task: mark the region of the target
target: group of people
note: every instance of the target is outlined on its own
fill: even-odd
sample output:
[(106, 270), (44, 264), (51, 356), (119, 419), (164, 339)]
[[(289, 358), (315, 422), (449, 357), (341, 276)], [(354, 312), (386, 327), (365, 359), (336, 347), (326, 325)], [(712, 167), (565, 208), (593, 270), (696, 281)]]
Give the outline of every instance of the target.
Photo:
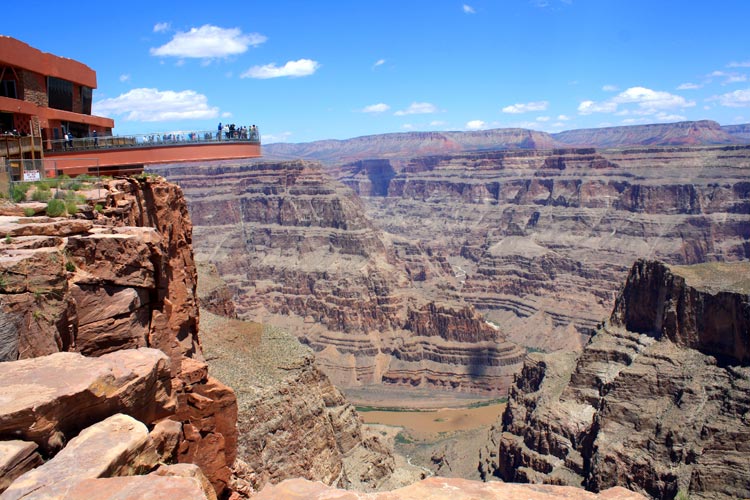
[(222, 141), (222, 136), (226, 139), (241, 139), (258, 140), (258, 130), (255, 124), (249, 127), (243, 126), (238, 127), (234, 124), (223, 124), (220, 122), (217, 129), (217, 139)]

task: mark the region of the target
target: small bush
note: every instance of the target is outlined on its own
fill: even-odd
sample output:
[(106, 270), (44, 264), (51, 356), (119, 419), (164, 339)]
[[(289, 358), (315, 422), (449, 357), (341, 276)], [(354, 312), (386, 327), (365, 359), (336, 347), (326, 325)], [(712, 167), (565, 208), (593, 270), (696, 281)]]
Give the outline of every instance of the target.
[(23, 210), (24, 215), (27, 217), (31, 217), (35, 215), (35, 211), (33, 208), (29, 207), (25, 207)]
[(104, 209), (102, 205), (97, 203), (94, 207), (94, 210), (99, 213), (103, 213)]
[(10, 234), (6, 234), (5, 238), (4, 240), (6, 244), (10, 244), (12, 242), (12, 238), (11, 238)]
[(16, 184), (12, 186), (11, 193), (11, 199), (16, 203), (18, 203), (26, 200), (26, 194), (29, 188), (29, 184), (21, 183), (20, 184)]
[(67, 272), (75, 272), (75, 268), (76, 270), (74, 263), (70, 261), (66, 261), (65, 267)]
[(49, 183), (45, 181), (40, 181), (34, 184), (38, 192), (39, 191), (50, 192), (51, 188)]
[(50, 189), (46, 190), (42, 190), (36, 189), (32, 194), (32, 201), (45, 202), (49, 201), (52, 196)]
[(69, 215), (73, 215), (77, 213), (78, 209), (77, 204), (75, 200), (69, 200), (65, 202), (65, 206), (66, 210)]
[(58, 217), (64, 214), (66, 209), (65, 202), (62, 200), (56, 198), (48, 201), (46, 210), (46, 214), (51, 217)]

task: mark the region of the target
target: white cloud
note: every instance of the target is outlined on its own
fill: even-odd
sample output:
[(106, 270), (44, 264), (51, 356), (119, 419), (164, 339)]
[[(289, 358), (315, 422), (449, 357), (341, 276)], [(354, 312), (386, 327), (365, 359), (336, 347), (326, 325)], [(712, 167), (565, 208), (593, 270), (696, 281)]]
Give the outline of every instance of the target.
[(268, 38), (258, 33), (243, 34), (239, 28), (231, 28), (227, 29), (209, 25), (204, 25), (198, 28), (192, 28), (187, 32), (177, 32), (169, 42), (161, 47), (149, 49), (152, 56), (171, 56), (185, 58), (222, 58), (246, 52), (250, 46), (256, 46), (265, 42)]
[(265, 144), (276, 142), (287, 142), (290, 137), (294, 135), (292, 134), (294, 133), (287, 131), (275, 134), (263, 134), (263, 140)]
[(607, 102), (607, 101), (598, 103), (590, 100), (586, 100), (581, 102), (578, 107), (579, 114), (584, 115), (588, 115), (594, 113), (603, 113), (614, 112), (617, 108), (617, 104), (613, 102)]
[(672, 114), (664, 112), (659, 112), (653, 116), (659, 121), (666, 121), (670, 122), (679, 121), (684, 121), (688, 119), (682, 115)]
[(571, 118), (569, 116), (562, 114), (557, 117), (557, 120), (562, 121), (569, 121)]
[(533, 111), (543, 111), (547, 109), (548, 105), (548, 101), (534, 101), (536, 102), (522, 103), (518, 103), (504, 107), (502, 110), (503, 112), (513, 114), (519, 114), (528, 112)]
[(734, 62), (735, 61), (728, 63), (727, 67), (734, 68), (750, 68), (750, 61)]
[(222, 118), (230, 118), (234, 115), (230, 112), (222, 112), (221, 115)]
[(677, 88), (677, 90), (692, 90), (699, 89), (703, 87), (703, 84), (698, 84), (687, 82), (686, 83), (680, 84)]
[(539, 116), (541, 117), (537, 117), (536, 120), (538, 122), (546, 122), (550, 121), (551, 118), (547, 116)]
[(396, 111), (393, 115), (400, 116), (418, 114), (427, 114), (434, 113), (438, 112), (438, 108), (434, 104), (426, 102), (413, 102), (407, 109), (403, 110)]
[(429, 123), (430, 126), (435, 127), (439, 127), (446, 126), (447, 124), (447, 122), (439, 120), (434, 120)]
[(727, 72), (719, 70), (716, 70), (707, 75), (708, 79), (708, 82), (710, 82), (712, 78), (724, 78), (722, 85), (725, 85), (735, 83), (739, 83), (747, 81), (747, 75), (735, 72)]
[(137, 88), (115, 98), (109, 98), (94, 103), (93, 110), (94, 115), (111, 116), (123, 116), (125, 121), (137, 121), (150, 122), (176, 120), (216, 118), (220, 113), (217, 107), (209, 106), (206, 96), (191, 90), (179, 91), (160, 91), (154, 88)]
[(406, 130), (413, 130), (415, 126), (409, 123), (405, 123), (407, 124), (404, 124), (400, 127)]
[(614, 92), (619, 90), (619, 87), (615, 85), (604, 85), (602, 88), (603, 91), (610, 92)]
[(469, 14), (475, 14), (476, 12), (474, 8), (469, 5), (465, 4), (463, 4), (462, 8), (464, 13)]
[(378, 59), (373, 65), (373, 69), (374, 69), (385, 64), (386, 60), (384, 59)]
[(750, 88), (742, 90), (737, 90), (717, 96), (713, 96), (708, 100), (718, 100), (721, 105), (728, 107), (750, 107)]
[(480, 130), (485, 129), (487, 125), (484, 121), (480, 120), (472, 120), (468, 122), (467, 122), (465, 126), (466, 130)]
[(363, 108), (360, 112), (369, 113), (382, 113), (390, 110), (390, 106), (384, 103), (376, 103), (378, 104), (369, 105)]
[(284, 66), (279, 67), (274, 63), (261, 66), (253, 66), (241, 75), (241, 78), (245, 78), (266, 79), (282, 77), (300, 77), (312, 75), (319, 69), (320, 65), (317, 61), (306, 59), (300, 59), (296, 61), (288, 61)]
[[(584, 115), (595, 113), (615, 113), (619, 115), (633, 114), (638, 115), (655, 115), (665, 110), (683, 108), (695, 106), (695, 101), (690, 101), (681, 96), (662, 91), (658, 91), (642, 87), (630, 87), (613, 98), (599, 102), (588, 100), (580, 102), (578, 109), (579, 114)], [(635, 108), (627, 108), (617, 111), (620, 105), (635, 105)]]
[(121, 76), (120, 74), (119, 81), (122, 82), (126, 82), (130, 80), (131, 79), (131, 75), (129, 74), (122, 74)]
[(153, 32), (158, 33), (160, 32), (164, 32), (170, 29), (170, 23), (166, 22), (162, 22), (155, 24), (153, 28)]

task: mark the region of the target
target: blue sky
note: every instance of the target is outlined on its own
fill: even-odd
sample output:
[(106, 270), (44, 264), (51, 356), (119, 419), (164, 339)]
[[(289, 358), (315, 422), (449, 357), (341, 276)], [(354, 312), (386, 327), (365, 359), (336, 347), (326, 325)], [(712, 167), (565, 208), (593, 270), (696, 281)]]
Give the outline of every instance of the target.
[(264, 142), (296, 142), (394, 132), (521, 127), (552, 132), (577, 128), (713, 118), (722, 124), (750, 123), (750, 3), (746, 0), (705, 1), (639, 0), (435, 0), (325, 1), (244, 0), (239, 2), (104, 2), (50, 7), (48, 2), (13, 2), (3, 7), (5, 21), (0, 33), (20, 39), (38, 49), (82, 61), (98, 73), (98, 88), (94, 93), (94, 113), (115, 118), (115, 134), (215, 129), (219, 121), (260, 127)]

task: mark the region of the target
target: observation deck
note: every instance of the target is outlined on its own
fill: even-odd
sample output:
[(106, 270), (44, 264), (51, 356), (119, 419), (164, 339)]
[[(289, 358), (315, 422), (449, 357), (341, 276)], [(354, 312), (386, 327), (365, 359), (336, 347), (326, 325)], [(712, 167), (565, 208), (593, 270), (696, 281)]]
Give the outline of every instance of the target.
[(236, 132), (232, 135), (208, 131), (132, 135), (128, 136), (110, 136), (75, 138), (71, 140), (45, 141), (44, 156), (45, 171), (47, 177), (65, 174), (73, 176), (82, 174), (97, 175), (130, 175), (142, 172), (145, 165), (164, 163), (191, 162), (250, 158), (261, 157), (260, 134), (256, 127), (249, 133)]

